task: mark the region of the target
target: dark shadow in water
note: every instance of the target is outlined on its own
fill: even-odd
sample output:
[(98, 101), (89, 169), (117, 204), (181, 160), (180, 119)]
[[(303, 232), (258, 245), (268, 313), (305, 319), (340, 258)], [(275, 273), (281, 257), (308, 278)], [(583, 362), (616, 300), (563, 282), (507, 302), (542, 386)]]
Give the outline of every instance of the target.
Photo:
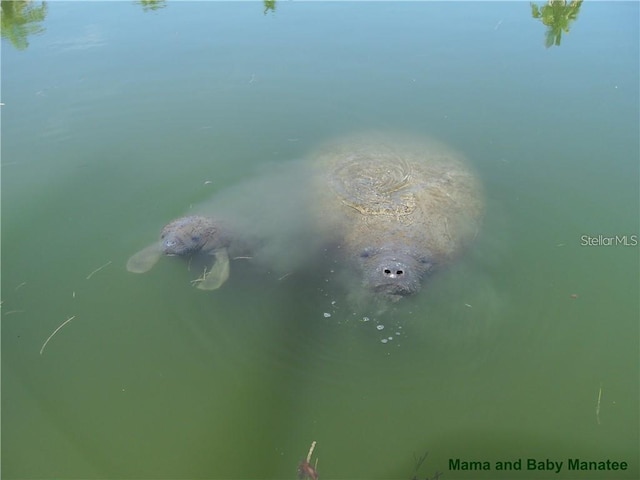
[(576, 0), (569, 2), (565, 0), (549, 0), (547, 4), (541, 7), (535, 4), (531, 3), (532, 15), (533, 19), (539, 19), (547, 28), (545, 43), (546, 48), (553, 46), (560, 46), (562, 33), (569, 33), (571, 24), (577, 19), (583, 0)]

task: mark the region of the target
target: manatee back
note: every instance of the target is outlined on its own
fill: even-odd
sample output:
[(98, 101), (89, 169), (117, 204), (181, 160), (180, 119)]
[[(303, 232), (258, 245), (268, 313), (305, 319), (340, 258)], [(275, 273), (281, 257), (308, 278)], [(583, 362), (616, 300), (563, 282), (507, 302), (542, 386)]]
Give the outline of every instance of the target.
[(408, 136), (375, 133), (346, 137), (325, 145), (312, 156), (316, 168), (318, 217), (321, 224), (341, 238), (348, 253), (356, 253), (364, 248), (395, 244), (419, 253), (426, 253), (439, 264), (448, 262), (478, 233), (483, 213), (483, 195), (480, 183), (476, 175), (460, 154), (437, 142)]

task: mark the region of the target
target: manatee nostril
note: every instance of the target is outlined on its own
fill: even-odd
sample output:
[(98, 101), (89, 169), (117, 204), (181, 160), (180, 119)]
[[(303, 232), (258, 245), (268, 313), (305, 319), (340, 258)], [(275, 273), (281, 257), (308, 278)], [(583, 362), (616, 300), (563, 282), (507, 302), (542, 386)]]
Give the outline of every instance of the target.
[(403, 276), (405, 272), (402, 268), (392, 268), (386, 267), (382, 269), (382, 271), (383, 275), (388, 278), (393, 279), (399, 278), (399, 277)]

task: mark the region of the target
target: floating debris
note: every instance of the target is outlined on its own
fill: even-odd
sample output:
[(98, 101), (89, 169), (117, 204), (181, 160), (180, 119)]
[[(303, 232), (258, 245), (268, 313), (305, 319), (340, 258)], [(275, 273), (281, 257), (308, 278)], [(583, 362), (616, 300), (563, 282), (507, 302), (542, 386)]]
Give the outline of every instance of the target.
[(46, 340), (42, 346), (40, 351), (40, 355), (42, 355), (45, 348), (48, 343), (55, 334), (68, 323), (75, 318), (75, 315), (69, 318), (65, 321), (53, 331), (53, 332)]
[(331, 317), (331, 314), (327, 312), (326, 312), (323, 314), (324, 318), (328, 318)]
[(316, 457), (315, 465), (311, 466), (310, 462), (313, 451), (316, 445), (316, 441), (313, 441), (307, 456), (306, 459), (299, 463), (297, 470), (298, 475), (298, 479), (302, 480), (309, 479), (314, 480), (318, 480), (319, 476), (317, 470), (317, 466), (318, 460)]
[(380, 324), (376, 326), (376, 329), (380, 331), (384, 329), (385, 328), (384, 325)]
[(600, 425), (600, 409), (602, 393), (602, 384), (600, 384), (596, 408), (596, 416), (597, 424)]
[(90, 273), (89, 274), (86, 278), (86, 280), (88, 280), (96, 273), (108, 266), (113, 262), (111, 260), (99, 267)]

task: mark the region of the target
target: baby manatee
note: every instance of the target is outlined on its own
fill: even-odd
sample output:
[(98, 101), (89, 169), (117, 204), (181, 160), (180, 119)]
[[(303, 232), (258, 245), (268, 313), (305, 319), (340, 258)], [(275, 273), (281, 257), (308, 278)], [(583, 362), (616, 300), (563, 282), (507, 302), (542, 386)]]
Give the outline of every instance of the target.
[(230, 236), (227, 230), (219, 222), (207, 217), (194, 215), (179, 218), (169, 223), (162, 229), (159, 240), (141, 250), (128, 259), (127, 270), (134, 273), (143, 273), (151, 269), (163, 254), (170, 256), (188, 256), (199, 253), (215, 256), (215, 261), (211, 269), (204, 274), (197, 284), (197, 288), (205, 290), (213, 290), (219, 288), (227, 279), (229, 275), (229, 261), (228, 248), (230, 244)]

